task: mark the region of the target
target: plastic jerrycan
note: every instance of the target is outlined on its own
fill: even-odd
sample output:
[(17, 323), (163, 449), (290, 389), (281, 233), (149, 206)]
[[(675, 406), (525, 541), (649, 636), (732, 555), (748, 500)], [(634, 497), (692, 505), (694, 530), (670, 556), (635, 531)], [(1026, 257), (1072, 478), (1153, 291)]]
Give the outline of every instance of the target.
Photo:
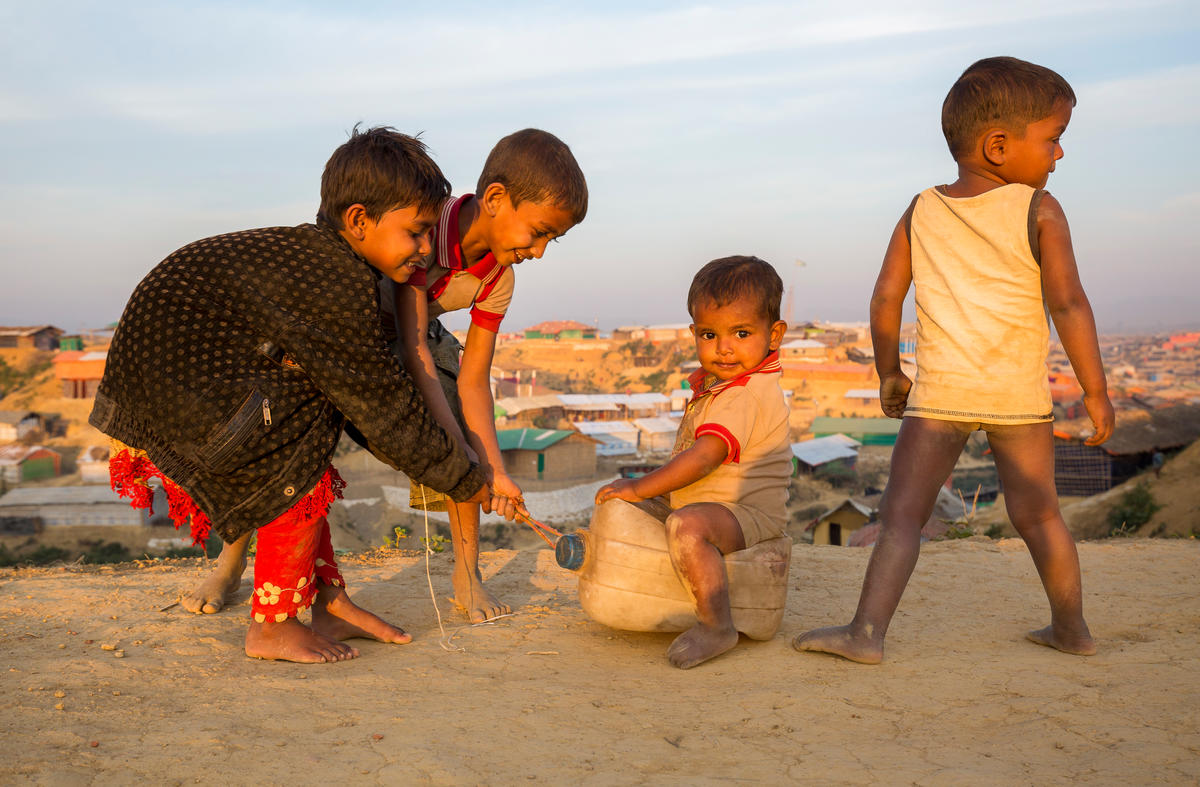
[[(595, 621), (616, 629), (636, 631), (663, 632), (687, 630), (697, 622), (692, 594), (675, 574), (667, 550), (664, 521), (670, 509), (660, 501), (651, 500), (633, 504), (615, 498), (595, 507), (589, 529), (563, 535), (555, 545), (556, 560), (560, 566), (579, 573), (579, 597), (584, 612)], [(732, 617), (736, 628), (751, 639), (770, 640), (779, 628), (785, 610), (792, 542), (786, 535), (725, 556), (730, 592)]]

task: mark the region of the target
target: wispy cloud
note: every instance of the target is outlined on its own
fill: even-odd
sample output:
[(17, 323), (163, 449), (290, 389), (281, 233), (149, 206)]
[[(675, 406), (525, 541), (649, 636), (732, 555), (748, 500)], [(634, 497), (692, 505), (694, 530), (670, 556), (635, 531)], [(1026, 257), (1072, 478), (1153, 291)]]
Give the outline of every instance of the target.
[(1200, 121), (1200, 63), (1170, 68), (1151, 70), (1135, 76), (1106, 81), (1088, 86), (1086, 90), (1086, 108), (1090, 121), (1116, 127), (1175, 126), (1196, 126)]

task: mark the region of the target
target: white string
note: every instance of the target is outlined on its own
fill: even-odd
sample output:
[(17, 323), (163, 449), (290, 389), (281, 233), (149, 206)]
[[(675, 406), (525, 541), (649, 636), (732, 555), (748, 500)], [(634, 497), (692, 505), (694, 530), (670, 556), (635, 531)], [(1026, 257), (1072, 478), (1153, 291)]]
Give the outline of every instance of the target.
[(466, 648), (455, 646), (451, 643), (452, 637), (447, 636), (437, 602), (436, 595), (432, 582), (430, 566), (431, 544), (429, 531), (428, 508), (425, 496), (425, 489), (422, 484), (421, 490), (425, 537), (424, 541), (425, 549), (425, 567), (431, 600), (436, 614), (441, 636), (439, 644), (443, 649), (452, 652), (465, 652)]
[(447, 635), (438, 606), (435, 592), (433, 587), (430, 568), (431, 543), (429, 532), (428, 508), (425, 496), (425, 489), (422, 484), (421, 489), (425, 536), (425, 567), (431, 599), (437, 618), (441, 637), (438, 644), (445, 650), (451, 652), (468, 652), (465, 647), (454, 645), (453, 640), (461, 631), (478, 626), (493, 624), (500, 619), (514, 616), (518, 613), (512, 612), (495, 616), (486, 620), (462, 626)]

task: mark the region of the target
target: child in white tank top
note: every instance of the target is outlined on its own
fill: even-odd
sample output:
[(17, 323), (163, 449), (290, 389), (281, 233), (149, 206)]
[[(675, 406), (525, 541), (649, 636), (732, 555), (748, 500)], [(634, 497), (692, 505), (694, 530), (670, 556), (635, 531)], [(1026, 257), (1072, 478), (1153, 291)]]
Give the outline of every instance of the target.
[[(1026, 635), (1031, 641), (1082, 656), (1096, 651), (1083, 615), (1080, 571), (1074, 542), (1059, 511), (1055, 487), (1051, 406), (1045, 362), (1048, 348), (1047, 309), (1084, 392), (1084, 404), (1096, 430), (1087, 443), (1096, 445), (1110, 437), (1114, 423), (1091, 309), (1080, 282), (1065, 217), (1058, 202), (1042, 190), (1063, 153), (1059, 140), (1070, 119), (1076, 96), (1063, 78), (1049, 69), (1012, 58), (983, 59), (968, 68), (953, 86), (943, 105), (942, 125), (960, 174), (954, 183), (924, 191), (916, 197), (894, 230), (871, 301), (871, 325), (883, 413), (903, 418), (880, 511), (881, 532), (868, 566), (855, 617), (847, 626), (820, 629), (799, 635), (793, 643), (797, 649), (827, 652), (868, 664), (882, 660), (884, 636), (919, 554), (920, 532), (971, 431), (984, 429), (994, 454), (1012, 523), (1029, 548), (1051, 604), (1051, 625)], [(916, 382), (900, 371), (898, 344), (902, 304), (910, 285), (915, 285), (918, 319)]]

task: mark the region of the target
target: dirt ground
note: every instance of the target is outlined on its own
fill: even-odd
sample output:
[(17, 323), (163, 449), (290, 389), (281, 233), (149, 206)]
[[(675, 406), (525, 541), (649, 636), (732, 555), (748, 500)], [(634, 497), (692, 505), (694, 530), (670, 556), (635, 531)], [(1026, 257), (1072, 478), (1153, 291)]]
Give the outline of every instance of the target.
[(574, 576), (557, 567), (548, 549), (490, 552), (483, 559), (485, 576), (516, 613), (492, 624), (469, 626), (446, 602), (452, 558), (435, 554), (429, 564), (447, 637), (440, 634), (421, 556), (390, 550), (344, 558), (344, 570), (356, 601), (408, 627), (416, 640), (400, 647), (360, 641), (361, 659), (329, 666), (250, 661), (241, 652), (249, 596), (222, 614), (195, 617), (168, 605), (205, 570), (198, 561), (0, 570), (1, 784), (231, 783), (235, 784), (436, 783), (722, 784), (726, 783), (921, 784), (1193, 784), (1200, 780), (1200, 601), (1200, 543), (1194, 540), (1128, 539), (1080, 544), (1087, 614), (1101, 651), (1090, 659), (1067, 656), (1025, 641), (1023, 632), (1046, 623), (1046, 607), (1034, 569), (1021, 541), (974, 539), (928, 544), (891, 630), (884, 665), (871, 667), (790, 649), (789, 639), (802, 629), (844, 620), (851, 614), (869, 550), (795, 546), (784, 627), (771, 642), (744, 641), (731, 653), (688, 672), (672, 669), (663, 656), (672, 635), (618, 632), (588, 621), (579, 608)]

